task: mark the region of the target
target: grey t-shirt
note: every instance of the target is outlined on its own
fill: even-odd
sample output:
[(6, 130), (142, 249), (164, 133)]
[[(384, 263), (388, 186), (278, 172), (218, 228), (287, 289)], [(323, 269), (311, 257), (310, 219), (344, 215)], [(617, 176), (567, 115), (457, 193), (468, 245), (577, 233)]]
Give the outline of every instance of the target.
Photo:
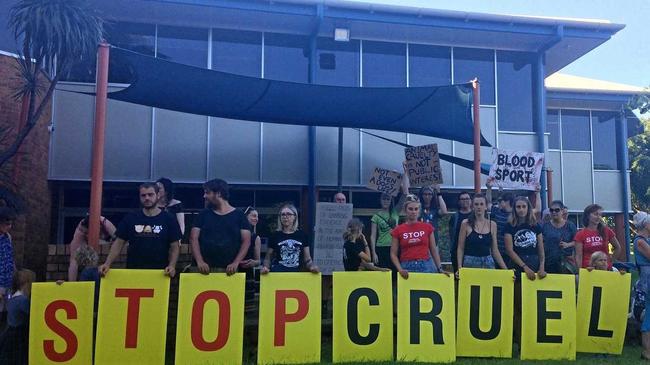
[(545, 256), (548, 258), (554, 258), (564, 256), (572, 256), (574, 252), (574, 248), (572, 247), (563, 249), (559, 246), (560, 242), (572, 242), (577, 231), (575, 224), (569, 221), (567, 221), (562, 227), (556, 228), (551, 222), (547, 222), (542, 225), (542, 231), (544, 242), (544, 246)]

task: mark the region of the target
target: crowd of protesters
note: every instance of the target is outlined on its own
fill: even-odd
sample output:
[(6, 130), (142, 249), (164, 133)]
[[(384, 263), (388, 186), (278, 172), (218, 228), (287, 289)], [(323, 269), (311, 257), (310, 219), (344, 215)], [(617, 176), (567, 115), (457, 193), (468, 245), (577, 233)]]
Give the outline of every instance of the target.
[[(529, 198), (502, 191), (492, 206), (493, 187), (488, 184), (486, 194), (461, 192), (458, 196), (457, 211), (450, 216), (449, 226), (451, 266), (443, 266), (438, 246), (441, 218), (450, 213), (438, 186), (422, 187), (417, 194), (410, 194), (409, 180), (405, 177), (398, 199), (386, 194), (379, 194), (380, 210), (371, 217), (370, 240), (366, 239), (363, 223), (355, 217), (348, 223), (341, 241), (342, 260), (346, 271), (370, 270), (389, 271), (407, 280), (410, 272), (441, 273), (459, 278), (461, 268), (506, 269), (515, 271), (515, 298), (521, 289), (520, 280), (544, 279), (547, 273), (577, 275), (580, 268), (615, 271), (609, 247), (613, 247), (613, 257), (619, 257), (623, 249), (612, 229), (603, 222), (603, 208), (594, 203), (584, 209), (580, 231), (568, 218), (568, 209), (560, 200), (552, 201), (547, 212), (541, 213), (539, 192), (534, 196), (534, 205)], [(213, 179), (203, 185), (206, 206), (193, 220), (189, 236), (193, 259), (190, 271), (206, 274), (217, 272), (234, 273), (242, 270), (251, 278), (257, 268), (261, 273), (278, 272), (321, 271), (312, 258), (310, 232), (301, 230), (298, 209), (291, 203), (282, 204), (278, 209), (276, 230), (269, 235), (265, 257), (261, 252), (261, 240), (257, 233), (259, 214), (255, 208), (238, 209), (229, 204), (229, 185), (221, 179)], [(70, 245), (68, 280), (96, 281), (97, 298), (101, 276), (108, 275), (111, 267), (128, 242), (126, 269), (157, 269), (174, 278), (185, 224), (182, 202), (174, 198), (174, 185), (169, 179), (162, 178), (154, 183), (144, 183), (137, 187), (141, 208), (126, 215), (117, 226), (100, 216), (100, 242), (112, 244), (107, 259), (100, 264), (96, 253), (88, 242), (88, 216), (79, 222)], [(26, 361), (30, 287), (35, 278), (33, 271), (16, 269), (9, 230), (16, 217), (11, 209), (0, 206), (0, 318), (5, 329), (0, 340), (0, 359), (19, 364)], [(645, 293), (650, 289), (650, 215), (640, 212), (633, 216), (637, 234), (634, 240), (634, 250), (640, 277), (637, 287)], [(642, 317), (643, 358), (650, 359), (650, 317)], [(346, 204), (347, 197), (339, 192), (331, 199), (337, 203)], [(522, 302), (515, 299), (515, 322)], [(246, 287), (247, 297), (254, 295), (255, 289)]]

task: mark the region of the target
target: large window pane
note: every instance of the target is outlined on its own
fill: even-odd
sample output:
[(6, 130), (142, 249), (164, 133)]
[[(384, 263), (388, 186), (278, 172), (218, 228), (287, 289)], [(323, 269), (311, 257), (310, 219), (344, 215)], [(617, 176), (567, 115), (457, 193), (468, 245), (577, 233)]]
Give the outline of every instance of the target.
[(619, 170), (616, 125), (616, 119), (617, 113), (613, 112), (592, 112), (593, 140), (593, 149), (594, 169)]
[(438, 86), (451, 84), (451, 51), (449, 47), (444, 47), (413, 44), (409, 44), (409, 85), (414, 87), (421, 86)]
[(304, 36), (291, 35), (271, 33), (265, 33), (265, 45), (264, 49), (265, 57), (265, 78), (277, 80), (308, 83), (308, 58), (305, 50), (308, 45), (308, 38)]
[(547, 110), (546, 121), (546, 130), (549, 134), (548, 141), (548, 149), (560, 149), (560, 135), (559, 114), (559, 110)]
[(328, 38), (319, 38), (317, 42), (317, 51), (316, 60), (317, 64), (315, 82), (318, 84), (340, 86), (359, 86), (359, 41), (353, 40), (346, 42), (338, 42)]
[(207, 68), (208, 50), (208, 30), (195, 28), (166, 26), (158, 26), (158, 40), (157, 57), (175, 62), (202, 68)]
[(562, 136), (562, 147), (564, 150), (585, 151), (591, 150), (590, 135), (589, 111), (573, 110), (564, 110), (563, 108), (561, 116)]
[(212, 69), (225, 72), (242, 75), (256, 77), (261, 77), (262, 44), (262, 33), (237, 30), (237, 31), (217, 29), (212, 29)]
[(363, 41), (363, 86), (370, 87), (402, 87), (406, 86), (406, 44), (369, 41)]
[(494, 51), (481, 49), (453, 48), (454, 78), (454, 83), (459, 84), (467, 82), (478, 77), (480, 84), (480, 104), (485, 105), (495, 105), (495, 89), (494, 66)]
[[(528, 53), (497, 51), (497, 66), (498, 84), (497, 84), (499, 115), (499, 130), (533, 132), (532, 91), (532, 56)], [(481, 95), (483, 91), (483, 85), (481, 85)]]

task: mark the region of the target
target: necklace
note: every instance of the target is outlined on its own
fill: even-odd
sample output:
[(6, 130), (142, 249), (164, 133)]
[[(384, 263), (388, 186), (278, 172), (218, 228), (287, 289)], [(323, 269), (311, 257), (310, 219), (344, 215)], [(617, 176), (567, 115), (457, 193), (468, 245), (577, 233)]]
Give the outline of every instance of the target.
[[(484, 230), (486, 227), (486, 222), (490, 222), (486, 220), (486, 221), (483, 222), (481, 226), (481, 230)], [(483, 239), (484, 234), (477, 231), (477, 232), (479, 239)]]

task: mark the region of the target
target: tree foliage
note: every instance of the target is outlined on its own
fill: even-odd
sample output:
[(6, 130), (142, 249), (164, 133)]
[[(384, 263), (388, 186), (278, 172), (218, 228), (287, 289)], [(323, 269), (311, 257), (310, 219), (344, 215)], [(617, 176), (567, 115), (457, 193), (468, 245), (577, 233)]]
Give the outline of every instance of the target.
[[(650, 117), (641, 117), (641, 132), (628, 140), (628, 147), (630, 168), (631, 170), (630, 181), (633, 207), (637, 210), (642, 210), (647, 211), (650, 207)], [(644, 93), (634, 97), (628, 105), (629, 109), (637, 110), (642, 114), (647, 114), (650, 110), (650, 94)]]

